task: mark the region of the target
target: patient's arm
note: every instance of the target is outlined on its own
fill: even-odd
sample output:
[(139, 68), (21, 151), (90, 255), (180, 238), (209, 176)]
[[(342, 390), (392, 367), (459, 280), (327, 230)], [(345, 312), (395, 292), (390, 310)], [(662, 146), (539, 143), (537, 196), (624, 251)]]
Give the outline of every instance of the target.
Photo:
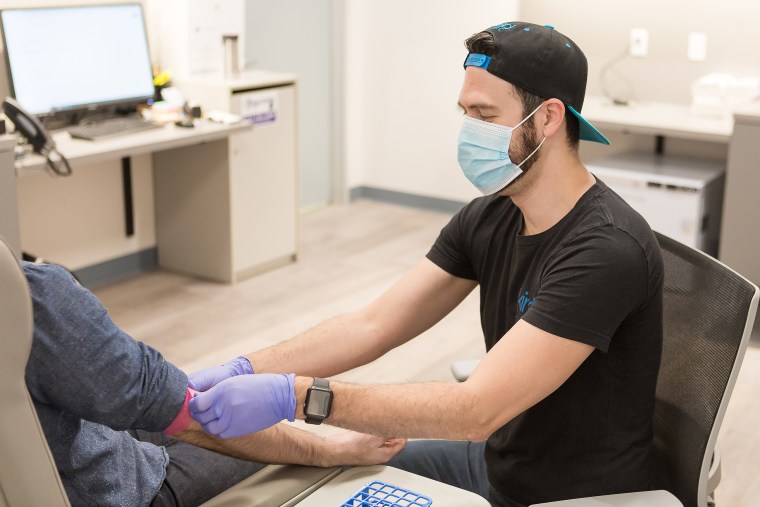
[(62, 268), (51, 265), (23, 264), (33, 303), (34, 336), (26, 371), (26, 383), (34, 402), (51, 406), (82, 419), (102, 424), (116, 430), (138, 429), (161, 431), (169, 425), (182, 405), (187, 390), (187, 379), (184, 373), (167, 361), (157, 350), (137, 341), (116, 326), (101, 303), (90, 291), (78, 285), (71, 275)]
[(277, 464), (298, 464), (325, 467), (344, 465), (369, 465), (387, 462), (404, 448), (406, 441), (402, 439), (388, 439), (381, 437), (348, 431), (330, 436), (322, 436), (284, 424), (278, 424), (260, 432), (240, 437), (224, 440), (205, 433), (197, 422), (193, 421), (187, 429), (173, 435), (173, 437), (217, 452), (238, 458), (254, 461)]

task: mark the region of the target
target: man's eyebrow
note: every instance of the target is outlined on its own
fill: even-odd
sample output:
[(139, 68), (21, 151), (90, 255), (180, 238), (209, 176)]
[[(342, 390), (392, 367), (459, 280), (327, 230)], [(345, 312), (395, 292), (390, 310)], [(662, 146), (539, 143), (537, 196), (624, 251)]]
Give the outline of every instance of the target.
[[(489, 110), (494, 110), (499, 108), (495, 105), (486, 103), (477, 103), (470, 105), (470, 109)], [(461, 109), (466, 110), (465, 106), (460, 103), (462, 102), (458, 102), (457, 104)]]

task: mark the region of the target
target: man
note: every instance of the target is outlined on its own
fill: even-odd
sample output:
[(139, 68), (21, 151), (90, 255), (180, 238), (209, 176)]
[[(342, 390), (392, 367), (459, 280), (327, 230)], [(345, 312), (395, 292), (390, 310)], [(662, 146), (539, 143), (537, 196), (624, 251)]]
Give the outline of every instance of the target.
[[(281, 425), (255, 435), (224, 441), (209, 436), (190, 418), (187, 405), (190, 394), (185, 374), (164, 359), (158, 351), (129, 337), (114, 324), (95, 296), (77, 284), (69, 273), (56, 266), (25, 263), (21, 264), (28, 282), (33, 303), (34, 337), (26, 371), (26, 382), (71, 505), (155, 506), (198, 505), (261, 469), (264, 465), (251, 461), (331, 466), (350, 464), (374, 464), (387, 461), (403, 448), (404, 442), (350, 432), (326, 438)], [(181, 441), (156, 433), (162, 431)], [(188, 442), (214, 450), (207, 450), (184, 442)]]
[[(551, 27), (515, 22), (498, 25), (468, 38), (464, 81), (458, 101), (465, 115), (459, 139), (459, 162), (466, 177), (486, 196), (469, 202), (444, 228), (426, 258), (374, 302), (359, 311), (333, 318), (286, 342), (247, 356), (255, 375), (238, 375), (242, 371), (209, 370), (190, 377), (193, 385), (204, 392), (190, 402), (192, 415), (215, 435), (232, 436), (262, 428), (285, 415), (358, 430), (400, 436), (455, 440), (413, 442), (391, 464), (468, 489), (489, 498), (493, 505), (518, 505), (651, 488), (652, 417), (662, 338), (662, 261), (658, 244), (645, 221), (583, 166), (578, 153), (579, 139), (608, 143), (606, 138), (581, 117), (587, 74), (586, 58), (574, 42)], [(455, 307), (479, 284), (481, 299), (481, 319), (488, 353), (466, 382), (375, 386), (353, 385), (301, 377), (270, 376), (265, 373), (286, 371), (323, 378), (366, 363), (427, 330)], [(256, 405), (257, 413), (278, 413), (270, 419), (254, 416), (248, 404)], [(263, 398), (264, 385), (272, 392)]]

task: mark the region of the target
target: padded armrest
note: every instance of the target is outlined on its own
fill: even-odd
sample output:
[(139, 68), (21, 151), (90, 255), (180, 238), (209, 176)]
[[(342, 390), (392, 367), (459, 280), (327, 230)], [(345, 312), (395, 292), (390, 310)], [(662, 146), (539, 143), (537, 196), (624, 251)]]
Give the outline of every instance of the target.
[(708, 495), (713, 495), (720, 482), (722, 475), (722, 468), (720, 447), (718, 443), (716, 443), (713, 453), (712, 460), (708, 476), (707, 491)]
[(478, 365), (480, 363), (480, 359), (476, 359), (474, 360), (465, 360), (455, 361), (451, 366), (451, 371), (455, 378), (458, 382), (462, 382), (466, 381), (474, 370)]
[(682, 503), (668, 491), (660, 490), (648, 491), (611, 495), (583, 498), (538, 504), (534, 504), (529, 507), (683, 507)]
[(294, 465), (270, 465), (240, 483), (203, 504), (203, 507), (288, 507), (294, 505), (341, 472), (341, 468), (323, 468)]

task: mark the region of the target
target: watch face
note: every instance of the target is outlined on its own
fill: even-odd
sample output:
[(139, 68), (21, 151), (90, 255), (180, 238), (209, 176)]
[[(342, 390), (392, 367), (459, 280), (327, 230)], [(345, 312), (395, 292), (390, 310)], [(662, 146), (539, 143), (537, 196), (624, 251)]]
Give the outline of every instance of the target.
[(310, 416), (324, 418), (328, 416), (330, 407), (331, 397), (331, 392), (317, 389), (311, 389), (309, 392), (305, 413)]

